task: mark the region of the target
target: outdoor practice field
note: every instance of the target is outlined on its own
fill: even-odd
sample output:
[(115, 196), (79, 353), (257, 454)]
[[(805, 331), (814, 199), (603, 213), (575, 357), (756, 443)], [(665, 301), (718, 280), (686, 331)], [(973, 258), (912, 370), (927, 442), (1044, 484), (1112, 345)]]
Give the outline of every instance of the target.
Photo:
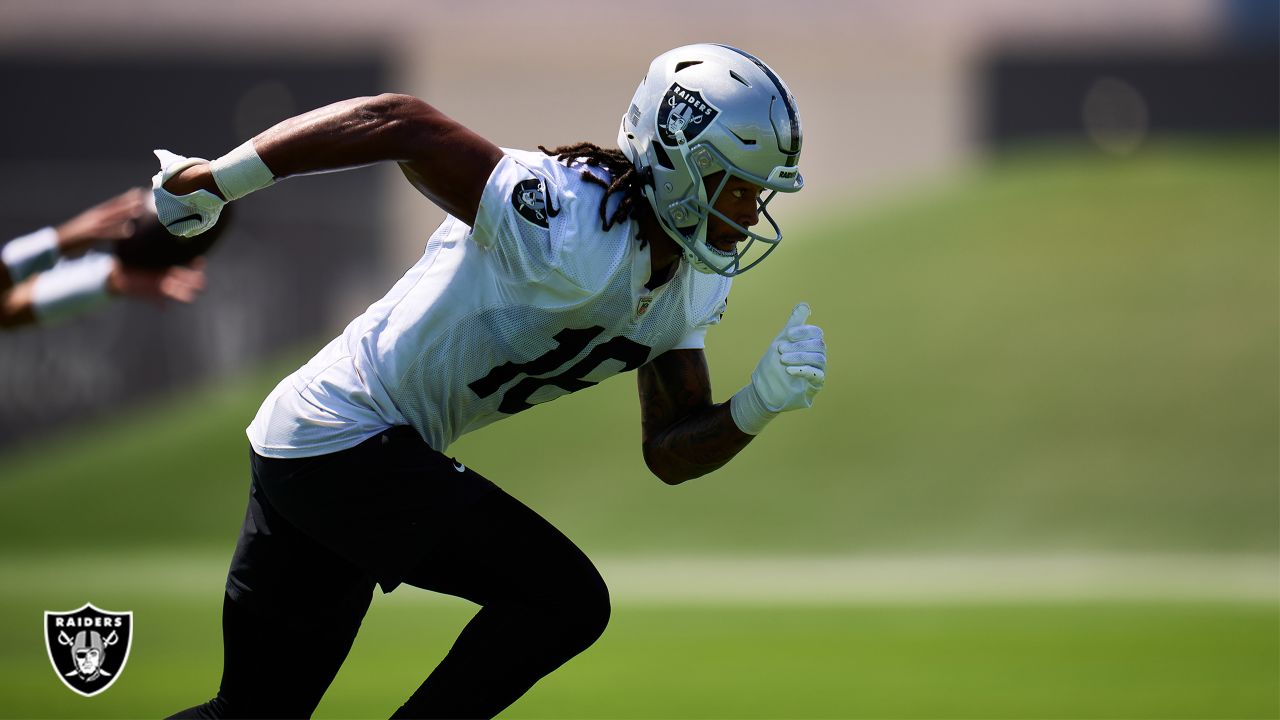
[[(790, 217), (777, 201), (789, 240), (771, 259), (736, 283), (724, 324), (710, 333), (707, 346), (718, 400), (738, 389), (796, 300), (809, 301), (830, 345), (829, 383), (812, 411), (782, 418), (734, 463), (715, 475), (672, 489), (646, 474), (640, 455), (634, 380), (623, 377), (485, 429), (449, 450), (552, 520), (596, 560), (612, 589), (615, 613), (604, 637), (504, 713), (512, 718), (1268, 718), (1280, 717), (1280, 458), (1277, 159), (1275, 142), (1155, 143), (1127, 160), (1045, 146), (1018, 152), (961, 179), (853, 216)], [(156, 717), (205, 700), (215, 692), (221, 660), (218, 619), (225, 568), (240, 524), (247, 483), (245, 426), (273, 384), (329, 338), (255, 373), (0, 457), (0, 717)], [(404, 588), (376, 598), (350, 658), (319, 710), (318, 717), (385, 717), (418, 685), (474, 610), (467, 602)], [(85, 604), (135, 612), (134, 647), (120, 681), (95, 699), (75, 696), (53, 675), (42, 641), (42, 613)]]

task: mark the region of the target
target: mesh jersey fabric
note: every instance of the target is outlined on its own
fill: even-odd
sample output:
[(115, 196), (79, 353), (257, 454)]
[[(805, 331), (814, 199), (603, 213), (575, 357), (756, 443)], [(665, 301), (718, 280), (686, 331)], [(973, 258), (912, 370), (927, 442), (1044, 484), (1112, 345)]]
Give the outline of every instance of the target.
[(644, 287), (650, 276), (649, 247), (640, 248), (636, 224), (629, 220), (602, 231), (598, 210), (605, 189), (581, 179), (581, 171), (602, 172), (576, 163), (570, 167), (542, 153), (505, 149), (483, 192), (474, 229), (450, 215), (429, 239), (423, 256), (398, 282), (305, 365), (280, 382), (268, 396), (246, 432), (255, 451), (266, 457), (289, 458), (313, 456), (350, 448), (393, 425), (410, 425), (435, 449), (442, 452), (464, 433), (641, 365), (673, 348), (701, 348), (707, 328), (721, 320), (730, 286), (729, 278), (699, 273), (682, 261), (671, 280), (651, 292)]

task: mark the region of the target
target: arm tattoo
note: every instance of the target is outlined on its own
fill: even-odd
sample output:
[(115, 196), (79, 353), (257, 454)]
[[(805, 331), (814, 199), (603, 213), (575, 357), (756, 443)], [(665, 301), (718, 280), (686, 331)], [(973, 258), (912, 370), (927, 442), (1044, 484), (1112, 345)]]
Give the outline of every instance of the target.
[(665, 353), (638, 370), (638, 385), (642, 415), (643, 449), (646, 462), (653, 473), (669, 484), (676, 484), (711, 472), (726, 464), (754, 438), (737, 428), (730, 415), (728, 402), (713, 405), (706, 359), (701, 350), (677, 350)]

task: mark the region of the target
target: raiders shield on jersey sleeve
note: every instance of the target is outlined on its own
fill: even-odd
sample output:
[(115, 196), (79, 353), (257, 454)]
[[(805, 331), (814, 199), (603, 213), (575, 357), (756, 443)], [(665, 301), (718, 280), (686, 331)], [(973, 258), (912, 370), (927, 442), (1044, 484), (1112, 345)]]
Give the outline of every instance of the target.
[(543, 163), (522, 162), (509, 151), (495, 168), (483, 194), (470, 239), (497, 260), (507, 280), (517, 282), (537, 282), (547, 277), (557, 263), (561, 247), (559, 227), (553, 229), (562, 208), (562, 183), (558, 181), (556, 169)]

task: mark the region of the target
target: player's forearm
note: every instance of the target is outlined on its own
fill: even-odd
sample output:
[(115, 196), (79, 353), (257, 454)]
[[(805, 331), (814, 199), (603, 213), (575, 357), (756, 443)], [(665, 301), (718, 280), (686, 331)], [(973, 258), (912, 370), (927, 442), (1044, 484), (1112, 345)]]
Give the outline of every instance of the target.
[[(381, 95), (340, 101), (283, 121), (254, 137), (251, 144), (276, 179), (296, 175), (346, 169), (387, 160), (398, 160), (408, 152), (407, 133), (413, 108), (424, 103), (415, 99), (400, 95)], [(183, 195), (201, 190), (209, 191), (225, 199), (225, 195), (215, 181), (210, 163), (201, 163), (190, 167), (166, 181), (163, 187), (176, 195)]]
[(709, 473), (723, 466), (751, 441), (752, 437), (735, 426), (728, 403), (717, 404), (711, 403), (711, 389), (705, 354), (700, 350), (679, 350), (664, 353), (636, 371), (641, 411), (643, 453), (647, 465), (654, 474), (668, 484), (674, 485)]
[[(421, 100), (410, 96), (391, 93), (339, 102), (284, 121), (212, 163), (200, 162), (165, 176), (163, 188), (177, 197), (204, 190), (223, 200), (231, 200), (290, 176), (348, 169), (388, 161), (400, 163), (413, 185), (450, 214), (472, 223), (488, 177), (503, 155), (499, 148)], [(174, 234), (195, 234), (181, 227)]]
[(391, 161), (399, 164), (412, 185), (447, 212), (472, 224), (487, 178), (503, 154), (497, 147), (419, 98), (391, 93), (342, 102), (287, 120), (254, 138), (254, 147), (277, 178)]
[(673, 485), (713, 472), (726, 464), (744, 448), (755, 437), (740, 431), (731, 416), (728, 402), (710, 406), (694, 411), (646, 439), (643, 448), (645, 462), (654, 474), (668, 484)]
[(431, 117), (436, 111), (424, 102), (411, 96), (387, 93), (376, 96), (355, 98), (338, 102), (286, 120), (259, 134), (253, 140), (255, 149), (277, 178), (351, 168), (386, 161), (412, 160), (420, 145), (421, 135), (429, 130)]

